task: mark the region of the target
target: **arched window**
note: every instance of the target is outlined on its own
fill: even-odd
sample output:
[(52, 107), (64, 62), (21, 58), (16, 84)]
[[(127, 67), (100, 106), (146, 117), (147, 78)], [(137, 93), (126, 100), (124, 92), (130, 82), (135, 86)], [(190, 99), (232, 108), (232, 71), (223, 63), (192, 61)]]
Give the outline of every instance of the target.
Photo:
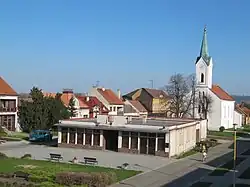
[(205, 92), (203, 90), (203, 95), (202, 95), (204, 99), (205, 95)]
[(204, 83), (204, 75), (205, 74), (201, 73), (201, 83)]

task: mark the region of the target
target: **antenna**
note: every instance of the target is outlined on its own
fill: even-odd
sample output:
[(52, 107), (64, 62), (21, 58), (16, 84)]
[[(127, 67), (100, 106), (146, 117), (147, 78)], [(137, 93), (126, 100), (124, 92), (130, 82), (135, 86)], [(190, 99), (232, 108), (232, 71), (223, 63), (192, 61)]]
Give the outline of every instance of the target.
[(153, 80), (149, 80), (149, 82), (151, 83), (151, 87), (153, 90), (154, 86), (154, 81)]
[(99, 86), (100, 81), (98, 79), (96, 82), (96, 87), (100, 87)]

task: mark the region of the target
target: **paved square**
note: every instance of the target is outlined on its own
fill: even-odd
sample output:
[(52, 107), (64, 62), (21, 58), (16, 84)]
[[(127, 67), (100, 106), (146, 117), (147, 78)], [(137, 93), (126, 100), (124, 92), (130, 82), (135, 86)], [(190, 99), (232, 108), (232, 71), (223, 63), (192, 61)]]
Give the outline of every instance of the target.
[(110, 167), (117, 168), (117, 166), (120, 166), (125, 163), (129, 163), (128, 169), (143, 171), (149, 171), (169, 164), (175, 161), (174, 159), (170, 159), (162, 157), (153, 156), (145, 155), (136, 155), (124, 153), (120, 153), (108, 151), (91, 150), (83, 149), (66, 148), (56, 147), (51, 147), (40, 145), (32, 145), (25, 143), (9, 143), (8, 145), (4, 144), (0, 145), (0, 151), (6, 154), (11, 157), (20, 157), (28, 153), (32, 155), (32, 158), (40, 160), (49, 159), (49, 153), (56, 153), (61, 154), (66, 162), (71, 160), (76, 156), (80, 161), (84, 161), (84, 157), (96, 157), (98, 161), (98, 165), (106, 167)]

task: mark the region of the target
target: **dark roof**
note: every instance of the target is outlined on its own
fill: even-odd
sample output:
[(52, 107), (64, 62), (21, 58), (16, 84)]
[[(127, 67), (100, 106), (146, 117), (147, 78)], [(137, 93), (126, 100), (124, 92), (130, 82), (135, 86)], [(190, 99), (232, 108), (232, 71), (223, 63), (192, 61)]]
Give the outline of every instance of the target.
[(127, 101), (131, 103), (131, 105), (132, 105), (140, 112), (147, 112), (146, 108), (142, 105), (140, 101), (136, 100), (129, 100)]
[(149, 93), (153, 98), (160, 98), (162, 97), (165, 98), (169, 96), (162, 90), (157, 89), (143, 88), (143, 89)]

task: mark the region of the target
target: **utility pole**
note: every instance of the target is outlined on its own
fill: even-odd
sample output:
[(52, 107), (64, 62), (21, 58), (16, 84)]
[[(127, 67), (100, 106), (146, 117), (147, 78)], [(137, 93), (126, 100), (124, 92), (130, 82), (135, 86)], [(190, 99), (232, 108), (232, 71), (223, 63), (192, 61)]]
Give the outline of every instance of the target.
[(151, 87), (153, 90), (154, 86), (154, 81), (153, 80), (149, 80), (150, 83), (151, 81)]

